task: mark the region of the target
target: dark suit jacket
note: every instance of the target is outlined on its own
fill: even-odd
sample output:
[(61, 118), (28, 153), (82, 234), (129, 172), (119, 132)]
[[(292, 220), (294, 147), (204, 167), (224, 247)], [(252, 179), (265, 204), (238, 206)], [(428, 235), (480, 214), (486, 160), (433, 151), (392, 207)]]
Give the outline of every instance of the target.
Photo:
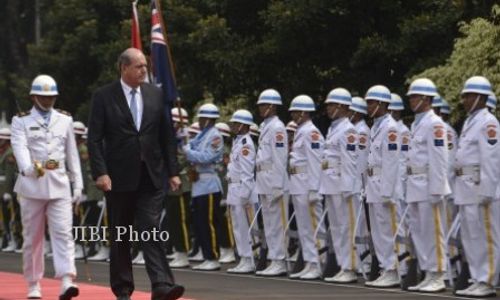
[(146, 165), (151, 179), (156, 188), (163, 188), (167, 178), (178, 174), (176, 155), (176, 138), (172, 123), (167, 114), (162, 98), (162, 90), (150, 84), (145, 83), (140, 86), (144, 106), (141, 126), (139, 132), (136, 128), (119, 79), (112, 83), (98, 89), (93, 95), (88, 129), (88, 149), (90, 157), (92, 175), (94, 179), (107, 173), (112, 181), (112, 191), (120, 192), (137, 190), (140, 181), (142, 160)]

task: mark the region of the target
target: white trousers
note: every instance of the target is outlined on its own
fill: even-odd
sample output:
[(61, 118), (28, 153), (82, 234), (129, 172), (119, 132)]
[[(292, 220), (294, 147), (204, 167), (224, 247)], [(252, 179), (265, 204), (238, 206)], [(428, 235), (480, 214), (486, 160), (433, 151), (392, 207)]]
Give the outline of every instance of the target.
[(401, 247), (398, 243), (394, 244), (392, 240), (397, 228), (398, 219), (397, 204), (389, 203), (369, 203), (369, 209), (371, 232), (375, 251), (381, 267), (385, 270), (394, 270), (398, 268), (397, 256), (396, 253), (401, 253)]
[[(312, 202), (308, 200), (308, 195), (291, 195), (292, 199), (300, 242), (303, 258), (305, 262), (315, 263), (319, 264), (319, 253), (318, 251), (322, 244), (317, 238), (315, 241), (314, 234), (320, 221), (323, 210), (322, 205), (320, 200), (312, 201)], [(321, 227), (320, 232), (324, 232), (324, 225), (320, 224)]]
[(435, 204), (426, 201), (422, 202), (408, 203), (408, 213), (407, 217), (409, 228), (417, 257), (420, 269), (425, 271), (440, 272), (445, 272), (447, 267), (447, 261), (445, 243), (445, 238), (446, 214), (443, 201)]
[(325, 203), (328, 210), (328, 216), (330, 227), (330, 231), (337, 260), (342, 270), (349, 270), (356, 271), (359, 264), (359, 257), (353, 244), (356, 216), (356, 211), (354, 202), (352, 196), (346, 199), (339, 195), (325, 195)]
[(32, 199), (20, 197), (20, 203), (23, 231), (23, 271), (25, 279), (29, 282), (37, 282), (43, 277), (44, 271), (44, 236), (46, 222), (48, 225), (53, 255), (53, 260), (56, 278), (60, 278), (65, 275), (76, 276), (76, 270), (74, 260), (74, 244), (72, 232), (72, 204), (70, 199), (43, 200), (37, 199)]
[(469, 266), (472, 279), (492, 285), (496, 283), (498, 277), (500, 265), (500, 201), (495, 201), (488, 205), (481, 205), (475, 204), (459, 206), (459, 213), (461, 224), (461, 237), (466, 256)]
[(285, 239), (284, 232), (287, 220), (287, 204), (284, 196), (278, 199), (273, 199), (273, 195), (264, 195), (260, 194), (260, 199), (262, 207), (262, 212), (266, 242), (268, 249), (268, 253), (267, 258), (271, 260), (281, 260), (285, 259), (285, 250), (286, 248), (284, 243)]
[(248, 258), (252, 256), (252, 248), (250, 239), (248, 235), (249, 227), (250, 223), (253, 219), (254, 215), (253, 209), (253, 205), (247, 208), (246, 205), (230, 205), (230, 213), (234, 237), (239, 257), (246, 257)]
[[(353, 201), (355, 209), (356, 218), (358, 222), (356, 229), (355, 235), (359, 237), (365, 238), (369, 236), (368, 228), (367, 226), (366, 219), (365, 208), (361, 200), (361, 195), (357, 192), (353, 197)], [(359, 244), (355, 246), (359, 254), (360, 254), (370, 249), (368, 244)], [(359, 220), (358, 218), (359, 215)]]

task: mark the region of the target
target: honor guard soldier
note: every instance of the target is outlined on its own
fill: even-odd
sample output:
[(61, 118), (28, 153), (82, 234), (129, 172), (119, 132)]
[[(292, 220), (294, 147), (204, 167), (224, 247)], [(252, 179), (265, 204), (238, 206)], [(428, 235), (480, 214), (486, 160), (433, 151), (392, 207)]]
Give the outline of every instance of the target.
[(368, 160), (368, 176), (366, 193), (369, 206), (369, 211), (372, 239), (377, 257), (383, 270), (380, 276), (375, 281), (367, 281), (364, 285), (383, 288), (399, 286), (399, 280), (397, 272), (398, 259), (396, 254), (399, 250), (394, 251), (393, 237), (397, 226), (397, 211), (395, 195), (395, 188), (398, 182), (399, 157), (400, 141), (399, 126), (388, 112), (388, 106), (391, 102), (391, 93), (387, 87), (380, 85), (375, 85), (368, 90), (365, 97), (369, 117), (375, 119), (370, 134), (370, 144)]
[(331, 235), (336, 257), (341, 269), (336, 275), (325, 279), (325, 281), (339, 283), (351, 283), (357, 281), (357, 271), (359, 263), (358, 255), (353, 244), (356, 218), (355, 207), (353, 199), (355, 182), (357, 174), (356, 162), (357, 158), (356, 148), (358, 143), (357, 133), (353, 124), (348, 120), (349, 108), (352, 103), (351, 95), (345, 88), (337, 88), (330, 91), (325, 102), (328, 116), (331, 122), (326, 139), (322, 160), (322, 169), (320, 189), (320, 193), (325, 195), (325, 204), (327, 209)]
[[(43, 277), (44, 267), (43, 247), (45, 226), (47, 221), (53, 248), (53, 258), (56, 278), (62, 278), (61, 290), (59, 299), (66, 300), (78, 296), (78, 288), (72, 281), (76, 274), (76, 270), (74, 262), (74, 245), (72, 233), (72, 200), (78, 203), (81, 199), (83, 186), (80, 163), (73, 128), (73, 119), (68, 113), (53, 109), (58, 91), (56, 83), (52, 77), (45, 75), (39, 75), (33, 81), (30, 94), (34, 107), (29, 111), (20, 113), (12, 119), (12, 145), (20, 173), (16, 182), (15, 191), (19, 196), (22, 216), (24, 244), (23, 249), (23, 264), (24, 276), (29, 285), (28, 298), (41, 298), (41, 291), (39, 281)], [(73, 188), (73, 199), (71, 195), (71, 184)]]
[(412, 136), (408, 153), (407, 180), (407, 194), (406, 201), (409, 207), (408, 214), (408, 223), (420, 270), (425, 271), (425, 279), (417, 285), (408, 287), (409, 291), (432, 292), (439, 292), (445, 290), (444, 275), (446, 270), (447, 262), (444, 233), (444, 197), (451, 193), (448, 182), (448, 154), (446, 125), (442, 119), (434, 113), (431, 106), (433, 98), (438, 95), (436, 87), (432, 81), (426, 78), (421, 78), (413, 81), (409, 88), (408, 93), (411, 110), (415, 113), (415, 119), (411, 127)]
[(289, 191), (295, 213), (298, 233), (303, 257), (305, 264), (304, 269), (296, 273), (291, 274), (290, 278), (309, 280), (320, 278), (322, 273), (320, 263), (318, 249), (321, 245), (315, 238), (314, 234), (320, 221), (323, 210), (321, 202), (322, 198), (319, 193), (319, 187), (321, 175), (321, 156), (323, 151), (324, 139), (320, 132), (312, 122), (310, 114), (315, 111), (315, 105), (313, 99), (306, 95), (299, 95), (292, 100), (289, 110), (292, 118), (297, 125), (297, 129), (295, 133), (289, 160)]
[(499, 122), (488, 110), (486, 106), (487, 98), (492, 92), (491, 84), (487, 79), (481, 76), (473, 76), (466, 81), (461, 93), (463, 106), (469, 115), (463, 126), (459, 141), (455, 162), (456, 179), (455, 184), (455, 202), (459, 207), (459, 214), (461, 226), (461, 237), (469, 267), (473, 284), (466, 289), (456, 291), (457, 295), (463, 296), (484, 297), (496, 295), (494, 287), (499, 275), (500, 249), (500, 203), (498, 195), (500, 154), (500, 145), (498, 141), (499, 129)]
[[(356, 164), (356, 175), (354, 181), (354, 193), (353, 198), (356, 210), (356, 214), (362, 214), (358, 221), (356, 232), (354, 234), (363, 238), (364, 239), (369, 236), (367, 225), (367, 221), (365, 217), (364, 206), (363, 202), (366, 194), (367, 171), (368, 165), (368, 160), (370, 137), (370, 129), (366, 123), (365, 118), (367, 114), (367, 105), (365, 100), (360, 97), (352, 97), (352, 101), (349, 109), (351, 112), (350, 120), (357, 134), (357, 139), (358, 143), (356, 151), (357, 155)], [(357, 245), (358, 254), (359, 253), (369, 249), (365, 243), (364, 245)]]
[(266, 243), (268, 247), (268, 260), (271, 260), (271, 264), (264, 270), (255, 272), (257, 275), (266, 276), (278, 276), (286, 273), (285, 254), (286, 249), (285, 244), (284, 229), (286, 225), (286, 204), (284, 199), (284, 195), (288, 185), (287, 164), (288, 151), (287, 148), (288, 141), (285, 127), (283, 123), (277, 116), (277, 106), (282, 105), (281, 95), (275, 90), (271, 89), (267, 89), (260, 94), (257, 102), (259, 113), (264, 120), (260, 127), (260, 134), (256, 159), (256, 183), (255, 188), (261, 203)]
[(226, 177), (231, 149), (231, 129), (226, 123), (220, 122), (214, 125), (218, 129), (222, 136), (224, 144), (223, 160), (217, 165), (217, 171), (218, 175), (221, 180), (223, 190), (220, 210), (218, 211), (220, 223), (218, 230), (218, 234), (220, 246), (220, 254), (219, 263), (230, 263), (235, 262), (234, 245), (234, 238), (232, 232), (232, 228), (231, 219), (229, 215), (229, 211), (227, 209), (227, 199), (228, 183)]
[(235, 242), (240, 260), (236, 267), (228, 269), (227, 272), (232, 273), (245, 274), (254, 272), (255, 268), (253, 260), (252, 243), (248, 236), (249, 227), (254, 215), (253, 208), (256, 199), (252, 199), (252, 192), (254, 188), (254, 177), (256, 150), (249, 131), (250, 127), (253, 123), (253, 116), (249, 111), (241, 109), (234, 112), (230, 120), (231, 131), (235, 137), (233, 141), (227, 171), (228, 190), (227, 197), (227, 203), (230, 209), (230, 213)]
[(201, 132), (183, 148), (188, 161), (193, 164), (195, 173), (191, 175), (192, 177), (192, 196), (193, 216), (196, 238), (201, 246), (204, 258), (204, 262), (192, 268), (196, 270), (211, 271), (220, 269), (219, 256), (219, 243), (217, 235), (217, 230), (220, 221), (217, 212), (219, 208), (222, 195), (222, 186), (216, 170), (216, 164), (222, 161), (223, 149), (223, 141), (220, 133), (215, 126), (215, 121), (219, 116), (219, 109), (213, 104), (210, 103), (201, 105), (197, 114)]
[(399, 176), (398, 184), (396, 190), (396, 200), (398, 200), (398, 208), (400, 205), (405, 206), (406, 192), (406, 182), (407, 178), (406, 171), (410, 138), (410, 131), (404, 123), (402, 119), (402, 113), (404, 110), (404, 105), (403, 101), (399, 95), (391, 92), (391, 102), (388, 108), (392, 117), (398, 122), (398, 128), (400, 135), (400, 142), (401, 146), (399, 156), (400, 164), (399, 162), (399, 167), (398, 178)]
[(182, 183), (180, 189), (176, 191), (169, 190), (166, 201), (166, 226), (170, 234), (172, 245), (175, 249), (175, 257), (169, 264), (171, 268), (184, 268), (189, 266), (189, 262), (187, 254), (191, 246), (190, 234), (191, 216), (191, 184), (188, 177), (188, 172), (189, 166), (182, 148), (188, 141), (188, 132), (189, 116), (186, 110), (182, 108), (172, 108), (171, 113), (172, 119), (176, 133), (177, 145), (178, 145), (177, 158), (180, 172), (179, 175)]

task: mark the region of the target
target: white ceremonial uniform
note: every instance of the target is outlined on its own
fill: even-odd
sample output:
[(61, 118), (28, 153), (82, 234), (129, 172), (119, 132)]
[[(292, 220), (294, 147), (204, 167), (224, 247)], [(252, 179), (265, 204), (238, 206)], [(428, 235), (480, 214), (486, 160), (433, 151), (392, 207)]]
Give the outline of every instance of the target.
[[(59, 278), (66, 275), (77, 276), (74, 261), (74, 243), (72, 233), (72, 220), (71, 181), (74, 189), (83, 189), (83, 184), (79, 156), (75, 140), (72, 117), (53, 109), (50, 112), (50, 120), (46, 122), (38, 110), (33, 107), (30, 112), (24, 113), (14, 117), (12, 121), (12, 146), (20, 172), (15, 185), (15, 192), (19, 194), (23, 229), (23, 269), (25, 278), (29, 282), (37, 282), (43, 277), (44, 269), (43, 245), (45, 238), (45, 224), (48, 223), (54, 258), (55, 277)], [(44, 167), (45, 174), (38, 178), (34, 168), (34, 161), (40, 162)]]
[(410, 130), (407, 127), (402, 120), (398, 120), (398, 127), (400, 139), (401, 148), (400, 149), (399, 158), (398, 183), (396, 189), (395, 196), (398, 201), (398, 205), (403, 203), (400, 201), (405, 201), (406, 193), (406, 185), (407, 177), (406, 170), (407, 172), (408, 153), (411, 136)]
[[(455, 170), (454, 166), (455, 162), (455, 157), (458, 145), (458, 137), (457, 133), (453, 127), (449, 123), (445, 123), (446, 125), (448, 148), (448, 181), (451, 191), (449, 195), (445, 197), (446, 215), (446, 233), (452, 225), (453, 221), (458, 213), (458, 208), (454, 202), (455, 175)], [(449, 251), (451, 258), (457, 255), (457, 249), (453, 246), (449, 246)]]
[(264, 227), (265, 234), (268, 247), (268, 259), (275, 260), (281, 260), (285, 259), (284, 229), (286, 225), (287, 205), (284, 201), (284, 194), (287, 188), (288, 181), (287, 171), (288, 141), (285, 127), (281, 120), (276, 116), (272, 116), (265, 119), (261, 125), (260, 132), (258, 149), (256, 159), (256, 183), (255, 187), (261, 201)]
[[(381, 267), (385, 270), (395, 270), (397, 267), (397, 258), (394, 250), (393, 237), (395, 233), (397, 225), (397, 209), (395, 197), (395, 190), (398, 180), (399, 158), (400, 141), (399, 136), (399, 126), (389, 113), (374, 120), (370, 135), (370, 149), (368, 160), (367, 201), (369, 204), (369, 212), (372, 238), (375, 251)], [(400, 251), (396, 245), (396, 252)]]
[(406, 201), (409, 205), (408, 216), (408, 223), (412, 239), (416, 252), (420, 269), (429, 272), (444, 272), (447, 266), (446, 261), (445, 242), (444, 237), (445, 215), (443, 198), (451, 192), (448, 183), (448, 152), (446, 126), (440, 117), (435, 114), (433, 110), (417, 114), (411, 128), (412, 137), (408, 154), (407, 181), (407, 190)]
[[(459, 212), (461, 224), (461, 236), (472, 279), (476, 281), (494, 285), (499, 273), (500, 255), (500, 202), (496, 194), (499, 183), (500, 145), (498, 141), (499, 125), (498, 120), (484, 108), (474, 112), (466, 119), (461, 133), (455, 158), (456, 177), (455, 182), (455, 204), (459, 206)], [(489, 198), (493, 201), (483, 201)]]
[(255, 147), (250, 135), (248, 133), (244, 135), (238, 135), (233, 141), (227, 172), (228, 188), (227, 203), (230, 207), (230, 210), (234, 236), (238, 253), (240, 257), (252, 257), (252, 252), (251, 244), (248, 234), (249, 226), (254, 214), (253, 207), (252, 191), (254, 187), (254, 180), (255, 158), (256, 154)]
[[(289, 192), (292, 200), (296, 218), (297, 226), (304, 262), (319, 263), (319, 257), (318, 248), (322, 244), (318, 241), (314, 241), (314, 234), (320, 221), (323, 210), (319, 190), (321, 174), (321, 157), (324, 145), (324, 139), (320, 132), (310, 120), (299, 125), (295, 133), (291, 153), (290, 151), (289, 173), (290, 177), (289, 188)], [(321, 224), (322, 231), (324, 232), (324, 226)]]
[(358, 264), (358, 256), (352, 242), (353, 241), (356, 217), (353, 197), (357, 172), (356, 164), (357, 158), (356, 145), (357, 147), (357, 132), (351, 122), (346, 118), (340, 118), (331, 122), (326, 139), (322, 165), (323, 173), (321, 177), (320, 193), (325, 195), (325, 203), (328, 210), (328, 215), (330, 226), (330, 230), (337, 259), (342, 270), (347, 270), (356, 271)]

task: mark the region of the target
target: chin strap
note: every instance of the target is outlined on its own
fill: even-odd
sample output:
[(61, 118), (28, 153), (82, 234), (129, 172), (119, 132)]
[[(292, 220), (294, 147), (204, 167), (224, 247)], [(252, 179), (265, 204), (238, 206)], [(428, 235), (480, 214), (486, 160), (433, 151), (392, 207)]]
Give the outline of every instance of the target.
[(40, 103), (37, 96), (35, 94), (34, 96), (34, 100), (37, 105), (39, 109), (45, 112), (49, 112), (51, 110), (53, 106), (51, 106), (48, 108), (46, 108), (40, 104)]
[(375, 110), (370, 114), (370, 118), (374, 118), (374, 117), (378, 111), (380, 107), (380, 102), (377, 102), (377, 105)]
[(468, 112), (469, 114), (475, 111), (476, 108), (479, 101), (480, 96), (479, 93), (476, 97), (474, 102), (471, 108)]

